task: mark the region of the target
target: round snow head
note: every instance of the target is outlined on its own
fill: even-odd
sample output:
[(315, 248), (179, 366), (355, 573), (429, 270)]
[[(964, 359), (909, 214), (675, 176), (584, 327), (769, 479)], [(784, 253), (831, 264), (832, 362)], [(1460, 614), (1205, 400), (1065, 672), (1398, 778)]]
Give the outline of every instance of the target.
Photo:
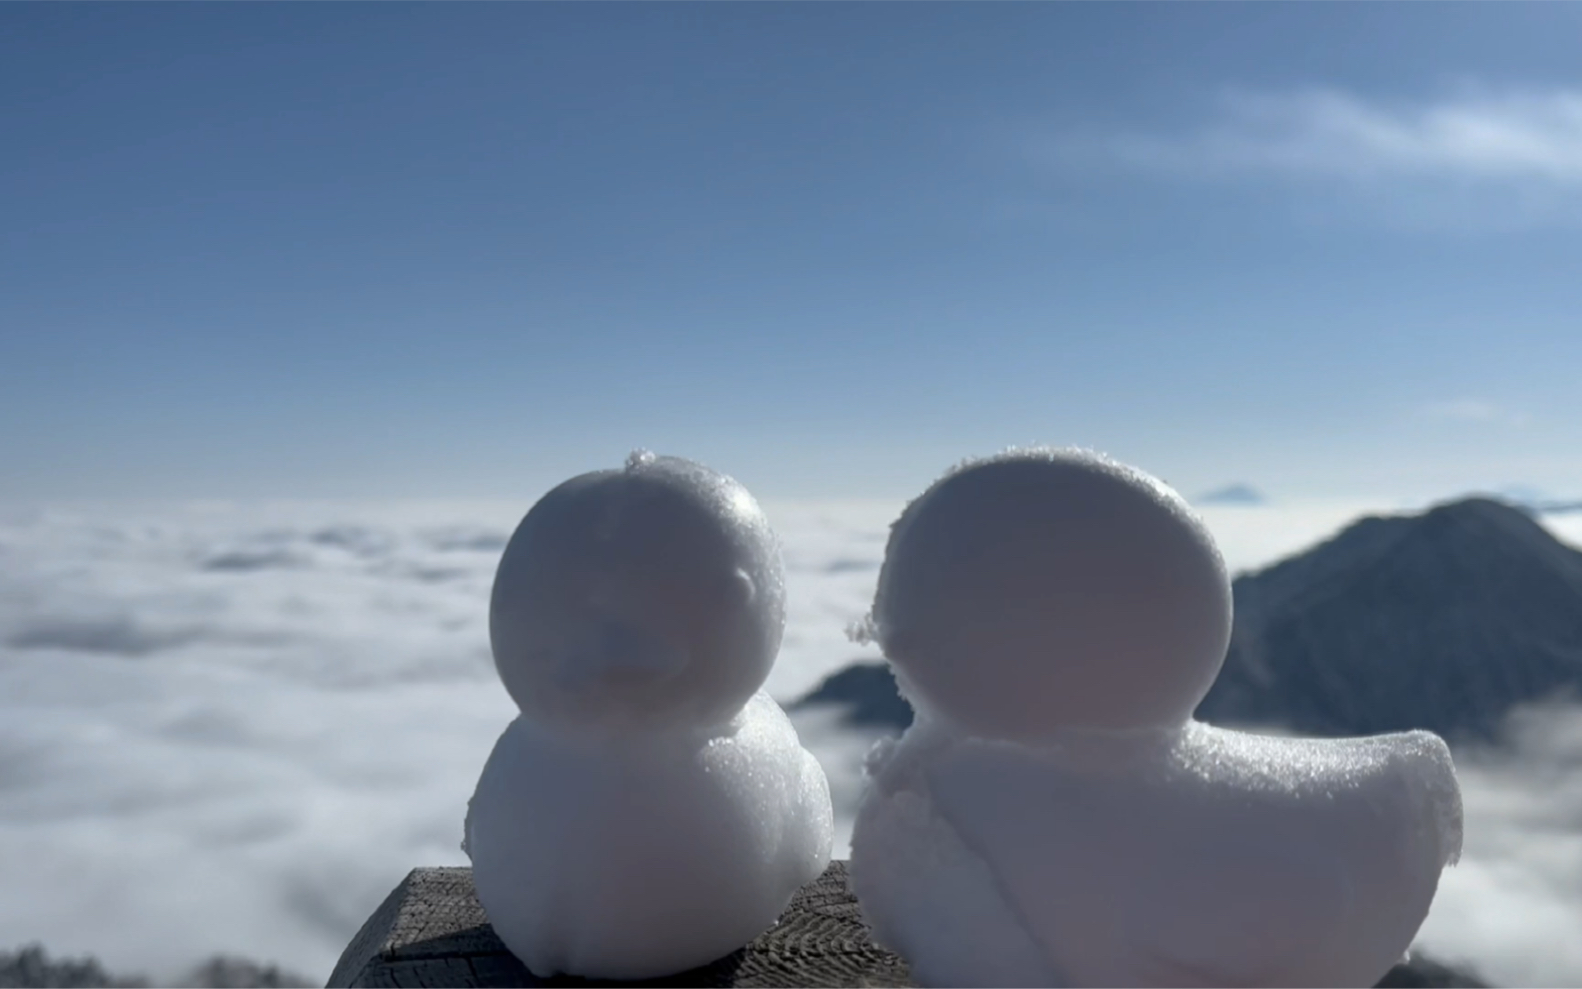
[(1088, 451), (1017, 451), (963, 466), (937, 482), (907, 508), (891, 532), (871, 620), (876, 638), (918, 699), (959, 726), (979, 736), (1031, 742), (1064, 728), (1129, 729), (1176, 725), (1188, 719), (1219, 671), (1229, 640), (1232, 597), (1224, 564), (1209, 534), (1181, 497), (1157, 479)]
[(495, 579), (490, 608), (491, 644), (500, 679), (526, 716), (545, 723), (600, 726), (712, 725), (730, 720), (766, 679), (784, 628), (784, 580), (778, 544), (759, 506), (742, 485), (695, 462), (637, 453), (623, 470), (598, 471), (570, 479), (546, 494), (526, 515), (504, 551)]

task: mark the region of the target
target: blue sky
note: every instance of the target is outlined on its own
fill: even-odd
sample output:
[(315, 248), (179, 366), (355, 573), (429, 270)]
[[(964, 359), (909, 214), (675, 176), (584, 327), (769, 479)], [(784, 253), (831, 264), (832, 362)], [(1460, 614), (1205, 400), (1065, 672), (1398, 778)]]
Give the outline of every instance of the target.
[(1563, 496), (1582, 488), (1582, 60), (1582, 7), (1571, 5), (100, 5), (5, 4), (0, 16), (0, 497), (523, 496), (641, 446), (706, 460), (769, 497), (909, 495), (959, 457), (1032, 442), (1097, 446), (1158, 473), (1189, 493), (1242, 479), (1280, 497), (1363, 494), (1422, 498), (1519, 483)]

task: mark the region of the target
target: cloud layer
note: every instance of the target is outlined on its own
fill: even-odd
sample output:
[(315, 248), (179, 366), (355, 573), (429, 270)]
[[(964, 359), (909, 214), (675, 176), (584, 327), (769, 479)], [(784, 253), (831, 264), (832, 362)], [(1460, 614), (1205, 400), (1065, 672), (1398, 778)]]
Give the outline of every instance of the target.
[(1516, 228), (1582, 221), (1582, 89), (1467, 89), (1435, 98), (1385, 99), (1330, 87), (1284, 92), (1232, 92), (1221, 95), (1196, 122), (1180, 129), (1060, 135), (1048, 145), (1055, 160), (1066, 165), (1118, 168), (1132, 173), (1193, 180), (1264, 179), (1361, 199), (1375, 217), (1418, 224)]
[[(236, 952), (324, 978), (352, 934), (409, 868), (458, 863), (464, 807), (486, 756), (515, 711), (495, 676), (487, 645), (487, 603), (497, 557), (525, 504), (299, 505), (149, 507), (104, 505), (0, 510), (0, 849), (0, 945), (43, 940), (55, 954), (95, 953), (111, 970), (144, 971), (167, 980), (212, 951)], [(842, 631), (867, 605), (893, 505), (787, 506), (776, 522), (786, 535), (791, 614), (785, 645), (769, 686), (778, 696), (796, 696), (856, 652)]]
[(1539, 92), (1471, 93), (1428, 101), (1382, 101), (1329, 88), (1281, 94), (1233, 93), (1222, 98), (1213, 117), (1192, 131), (1172, 137), (1116, 136), (1108, 146), (1120, 159), (1144, 167), (1272, 172), (1278, 174), (1362, 179), (1393, 176), (1493, 180), (1532, 180), (1569, 185), (1582, 184), (1582, 91), (1552, 90)]
[(1525, 426), (1531, 421), (1528, 415), (1482, 399), (1467, 398), (1427, 403), (1417, 410), (1421, 417), (1431, 420), (1456, 423), (1475, 423), (1514, 426)]
[[(525, 504), (319, 505), (141, 507), (113, 505), (0, 510), (0, 850), (0, 946), (43, 940), (55, 954), (96, 953), (111, 968), (170, 978), (204, 955), (232, 951), (323, 978), (356, 928), (411, 867), (462, 863), (459, 826), (479, 768), (514, 709), (494, 676), (485, 638), (488, 592), (499, 550)], [(1554, 728), (1527, 729), (1515, 753), (1485, 753), (1468, 770), (1468, 858), (1447, 881), (1424, 940), (1450, 956), (1467, 956), (1502, 982), (1582, 982), (1582, 959), (1566, 945), (1582, 923), (1582, 876), (1575, 779), (1582, 757), (1582, 716), (1561, 712)], [(771, 693), (789, 700), (853, 658), (876, 655), (845, 640), (845, 628), (867, 610), (895, 503), (806, 503), (766, 506), (786, 545), (791, 614)], [(1211, 507), (1203, 512), (1235, 570), (1299, 550), (1371, 505)], [(861, 759), (875, 736), (842, 728), (828, 711), (799, 714), (797, 726), (830, 775), (844, 841), (862, 786)]]

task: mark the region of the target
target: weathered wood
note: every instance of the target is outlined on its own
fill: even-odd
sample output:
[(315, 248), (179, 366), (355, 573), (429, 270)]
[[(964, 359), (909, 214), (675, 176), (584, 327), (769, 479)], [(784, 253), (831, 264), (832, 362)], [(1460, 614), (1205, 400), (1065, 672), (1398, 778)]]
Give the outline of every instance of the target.
[[(470, 868), (419, 868), (410, 873), (373, 914), (346, 949), (328, 981), (328, 987), (400, 987), (434, 989), (441, 987), (586, 986), (613, 984), (562, 976), (536, 978), (500, 943), (477, 900)], [(704, 967), (636, 985), (712, 987), (912, 987), (905, 961), (873, 943), (848, 882), (845, 862), (835, 861), (819, 879), (799, 891), (777, 925), (737, 951)], [(1445, 966), (1415, 954), (1411, 964), (1393, 967), (1378, 986), (1485, 987), (1473, 973)]]
[[(533, 976), (498, 940), (477, 900), (470, 868), (424, 868), (414, 870), (387, 898), (349, 944), (329, 980), (330, 987), (434, 987), (596, 985), (600, 983), (563, 976), (543, 979)], [(904, 961), (874, 944), (848, 884), (844, 862), (834, 862), (818, 880), (799, 891), (777, 925), (736, 952), (701, 968), (641, 984), (661, 986), (740, 987), (839, 986), (903, 987), (912, 985)]]

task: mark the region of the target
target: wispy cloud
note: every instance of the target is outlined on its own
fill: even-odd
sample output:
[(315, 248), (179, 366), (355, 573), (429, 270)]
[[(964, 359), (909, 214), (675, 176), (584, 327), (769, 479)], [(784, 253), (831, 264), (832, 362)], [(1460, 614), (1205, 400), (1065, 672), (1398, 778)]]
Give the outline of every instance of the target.
[(1204, 180), (1260, 178), (1367, 196), (1370, 212), (1382, 206), (1383, 218), (1405, 218), (1414, 225), (1524, 226), (1582, 220), (1582, 89), (1507, 90), (1469, 89), (1437, 98), (1410, 100), (1372, 98), (1332, 87), (1279, 93), (1234, 92), (1221, 95), (1200, 119), (1175, 129), (1061, 135), (1048, 146), (1056, 160), (1067, 165), (1096, 165), (1156, 176)]
[(1445, 422), (1490, 424), (1516, 426), (1526, 425), (1531, 418), (1525, 413), (1507, 408), (1486, 400), (1471, 398), (1426, 403), (1415, 410), (1421, 418)]
[(1221, 98), (1209, 120), (1176, 135), (1118, 134), (1091, 144), (1123, 162), (1142, 167), (1215, 171), (1258, 171), (1300, 176), (1363, 178), (1396, 176), (1496, 180), (1522, 179), (1582, 185), (1582, 89), (1468, 94), (1433, 101), (1387, 102), (1328, 88), (1281, 94), (1231, 93)]

